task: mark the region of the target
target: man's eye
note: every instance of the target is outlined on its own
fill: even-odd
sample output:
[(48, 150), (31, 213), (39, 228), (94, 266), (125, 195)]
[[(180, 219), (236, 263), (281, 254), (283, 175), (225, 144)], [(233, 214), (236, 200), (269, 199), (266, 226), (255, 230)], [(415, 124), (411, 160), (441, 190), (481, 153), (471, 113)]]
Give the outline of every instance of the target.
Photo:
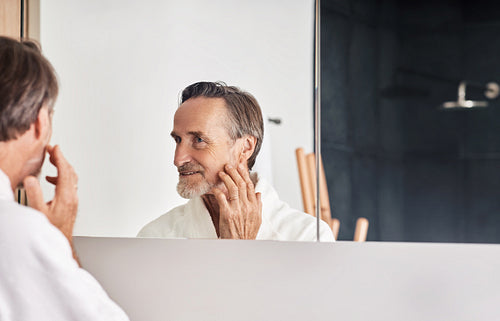
[(196, 137), (195, 140), (197, 143), (201, 143), (205, 141), (201, 138), (199, 137)]
[(174, 140), (177, 144), (181, 142), (181, 138), (179, 137), (173, 137)]

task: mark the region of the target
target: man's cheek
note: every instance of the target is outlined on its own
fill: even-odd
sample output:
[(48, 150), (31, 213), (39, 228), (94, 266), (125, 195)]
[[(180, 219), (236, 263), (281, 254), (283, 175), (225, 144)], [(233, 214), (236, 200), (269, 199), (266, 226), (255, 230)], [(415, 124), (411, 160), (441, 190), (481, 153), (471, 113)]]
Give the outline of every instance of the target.
[(227, 187), (225, 185), (221, 180), (216, 186), (218, 188), (226, 195), (227, 198), (229, 194), (228, 193)]

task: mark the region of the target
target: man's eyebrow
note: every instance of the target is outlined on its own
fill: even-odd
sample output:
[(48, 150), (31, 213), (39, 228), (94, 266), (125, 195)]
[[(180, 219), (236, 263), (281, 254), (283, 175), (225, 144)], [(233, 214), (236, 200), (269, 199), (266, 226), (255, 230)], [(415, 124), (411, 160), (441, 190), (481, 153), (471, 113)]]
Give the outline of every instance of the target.
[[(189, 131), (187, 134), (191, 136), (200, 137), (206, 137), (206, 136), (203, 132), (199, 131)], [(175, 137), (179, 137), (179, 136), (176, 132), (172, 131), (170, 134), (170, 136)]]
[(191, 132), (187, 132), (189, 133), (187, 134), (198, 137), (202, 137), (206, 136), (203, 132), (197, 131), (189, 131)]

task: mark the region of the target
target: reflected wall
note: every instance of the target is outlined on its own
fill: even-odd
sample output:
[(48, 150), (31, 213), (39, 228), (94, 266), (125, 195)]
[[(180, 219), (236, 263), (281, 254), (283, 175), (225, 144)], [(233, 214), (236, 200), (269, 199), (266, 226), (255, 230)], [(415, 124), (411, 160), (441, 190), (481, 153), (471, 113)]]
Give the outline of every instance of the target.
[[(256, 164), (273, 183), (281, 197), (293, 207), (302, 208), (294, 150), (299, 146), (312, 151), (313, 135), (312, 97), (314, 4), (313, 0), (233, 1), (226, 0), (150, 1), (82, 1), (40, 0), (41, 41), (44, 52), (57, 71), (61, 86), (54, 119), (53, 143), (58, 143), (79, 174), (80, 209), (75, 228), (75, 235), (134, 236), (143, 225), (174, 207), (185, 202), (176, 193), (177, 172), (173, 164), (174, 144), (169, 135), (180, 92), (187, 85), (201, 80), (214, 81), (221, 80), (240, 87), (255, 95), (267, 117), (282, 119), (279, 126), (267, 122), (263, 151)], [(51, 188), (47, 183), (44, 192), (50, 198)], [(43, 174), (52, 174), (50, 167), (46, 166)]]

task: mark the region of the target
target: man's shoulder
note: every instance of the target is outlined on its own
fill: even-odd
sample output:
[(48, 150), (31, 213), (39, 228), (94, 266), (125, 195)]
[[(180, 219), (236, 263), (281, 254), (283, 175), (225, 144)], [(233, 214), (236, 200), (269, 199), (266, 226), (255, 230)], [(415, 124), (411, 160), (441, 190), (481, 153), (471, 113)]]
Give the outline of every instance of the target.
[(2, 201), (0, 203), (0, 235), (6, 236), (10, 234), (21, 235), (24, 237), (42, 232), (46, 229), (52, 230), (52, 226), (44, 214), (29, 207), (10, 201)]
[(68, 260), (72, 258), (71, 249), (67, 240), (61, 232), (51, 224), (44, 214), (28, 207), (12, 202), (0, 201), (0, 243), (4, 244), (1, 255), (5, 258), (12, 260), (30, 260), (35, 257), (43, 257), (44, 262), (49, 263), (48, 259), (55, 256), (59, 257), (53, 261), (61, 262), (60, 256), (68, 257)]
[[(26, 319), (35, 320), (36, 318), (56, 320), (90, 320), (99, 317), (117, 320), (129, 320), (116, 304), (109, 299), (106, 294), (92, 276), (80, 268), (73, 258), (71, 248), (67, 240), (61, 232), (51, 224), (44, 214), (30, 208), (11, 201), (0, 201), (0, 257), (3, 264), (0, 264), (0, 275), (8, 275), (8, 279), (0, 280), (0, 300), (15, 315), (24, 315)], [(44, 305), (37, 305), (32, 302), (43, 302), (48, 303)]]
[(177, 206), (171, 209), (164, 214), (158, 217), (145, 225), (139, 232), (137, 236), (140, 237), (172, 237), (174, 232), (174, 227), (184, 220), (189, 212), (190, 204), (192, 200), (189, 200), (187, 203)]

